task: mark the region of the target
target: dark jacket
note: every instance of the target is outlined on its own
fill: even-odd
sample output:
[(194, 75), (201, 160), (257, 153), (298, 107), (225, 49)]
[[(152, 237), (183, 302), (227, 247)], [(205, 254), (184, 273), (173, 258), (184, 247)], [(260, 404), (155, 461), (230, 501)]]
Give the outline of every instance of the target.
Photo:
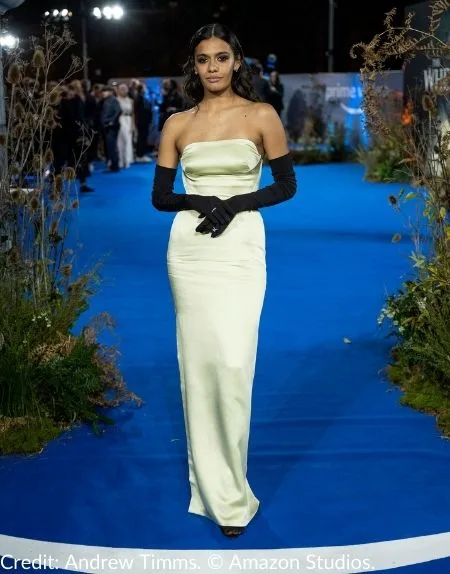
[(111, 95), (104, 99), (103, 104), (101, 110), (100, 121), (101, 127), (104, 131), (109, 128), (120, 129), (119, 120), (121, 113), (121, 108), (119, 103), (115, 96)]

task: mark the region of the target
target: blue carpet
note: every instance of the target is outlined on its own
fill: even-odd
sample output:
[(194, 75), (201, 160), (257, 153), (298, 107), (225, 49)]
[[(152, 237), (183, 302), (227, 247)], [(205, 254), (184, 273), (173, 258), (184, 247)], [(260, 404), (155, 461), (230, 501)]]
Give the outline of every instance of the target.
[[(261, 510), (243, 537), (228, 542), (209, 520), (186, 513), (189, 500), (184, 430), (176, 357), (174, 314), (166, 271), (166, 251), (172, 216), (154, 211), (149, 201), (154, 165), (143, 165), (115, 175), (95, 174), (91, 181), (97, 192), (83, 195), (74, 230), (83, 245), (80, 266), (90, 265), (108, 253), (102, 274), (104, 282), (83, 319), (108, 310), (117, 320), (117, 342), (122, 353), (121, 366), (129, 387), (146, 402), (141, 408), (128, 404), (113, 412), (118, 424), (98, 438), (87, 428), (76, 428), (51, 444), (40, 456), (0, 458), (1, 535), (65, 543), (126, 548), (192, 549), (298, 548), (361, 544), (450, 532), (450, 443), (441, 439), (433, 418), (399, 406), (400, 394), (381, 377), (393, 342), (377, 326), (377, 317), (387, 294), (395, 290), (411, 267), (408, 258), (413, 246), (407, 237), (392, 244), (392, 234), (404, 231), (402, 218), (389, 205), (388, 196), (400, 186), (363, 183), (363, 170), (357, 164), (297, 167), (299, 189), (293, 201), (263, 211), (267, 233), (268, 287), (262, 319), (254, 393), (248, 477), (256, 496), (261, 500)], [(450, 571), (449, 562), (435, 561), (400, 570), (413, 574)], [(270, 173), (264, 167), (263, 182), (270, 182)]]

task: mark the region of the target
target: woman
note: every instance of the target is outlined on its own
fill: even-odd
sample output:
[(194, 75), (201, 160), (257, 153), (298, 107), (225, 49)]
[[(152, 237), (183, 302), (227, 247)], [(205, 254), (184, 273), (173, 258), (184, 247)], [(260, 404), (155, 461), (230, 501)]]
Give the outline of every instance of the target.
[[(292, 197), (296, 190), (296, 181), (283, 126), (272, 106), (257, 102), (242, 49), (236, 36), (220, 23), (203, 26), (193, 37), (185, 70), (185, 92), (195, 105), (190, 109), (171, 116), (164, 125), (152, 193), (152, 205), (160, 211), (177, 212), (171, 229), (168, 252), (168, 269), (176, 311), (177, 345), (188, 448), (189, 476), (191, 491), (189, 511), (212, 519), (227, 537), (239, 536), (257, 512), (259, 504), (246, 479), (252, 386), (255, 366), (259, 323), (266, 288), (265, 234), (263, 220), (257, 209), (284, 201)], [(268, 187), (258, 190), (264, 152), (268, 156), (275, 182)], [(173, 186), (179, 160), (181, 164), (186, 194), (173, 193)]]
[(120, 168), (129, 168), (133, 160), (133, 135), (135, 127), (134, 116), (134, 103), (129, 94), (128, 86), (125, 84), (121, 84), (118, 88), (118, 92), (117, 99), (120, 105), (121, 110), (121, 114), (119, 118), (120, 126), (117, 142)]
[(280, 80), (279, 74), (276, 70), (272, 70), (269, 77), (268, 87), (269, 85), (268, 94), (268, 101), (275, 109), (280, 116), (284, 108), (283, 97), (284, 99), (284, 87)]
[(183, 110), (183, 100), (178, 88), (178, 83), (174, 80), (169, 78), (165, 78), (162, 83), (162, 101), (159, 110), (159, 123), (158, 128), (160, 132), (162, 131), (165, 121), (173, 114)]

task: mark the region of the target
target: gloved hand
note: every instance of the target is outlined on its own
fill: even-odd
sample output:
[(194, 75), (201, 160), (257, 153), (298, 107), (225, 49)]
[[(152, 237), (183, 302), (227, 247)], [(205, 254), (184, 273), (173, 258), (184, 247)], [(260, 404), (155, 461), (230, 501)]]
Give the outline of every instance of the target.
[(198, 225), (195, 231), (204, 235), (209, 234), (213, 232), (213, 228), (215, 230), (217, 229), (212, 222), (202, 214), (199, 216), (204, 218), (202, 222)]
[(203, 234), (204, 235), (211, 234), (212, 239), (222, 234), (223, 232), (229, 224), (228, 223), (221, 225), (212, 223), (209, 219), (205, 217), (203, 221), (196, 227), (196, 232)]
[[(196, 232), (207, 234), (211, 233), (211, 237), (214, 238), (222, 234), (231, 222), (236, 213), (230, 204), (229, 200), (223, 200), (218, 207), (219, 213), (218, 221), (210, 215), (201, 212), (199, 217), (204, 219), (196, 229)], [(213, 215), (217, 213), (213, 207)]]
[(212, 239), (213, 238), (217, 237), (223, 233), (228, 226), (229, 222), (221, 225), (212, 223), (210, 220), (205, 217), (201, 224), (197, 226), (196, 231), (202, 234), (211, 234)]
[(187, 197), (191, 208), (192, 209), (198, 211), (201, 217), (204, 217), (216, 226), (228, 225), (234, 216), (234, 210), (224, 201), (214, 196), (208, 196), (192, 195)]

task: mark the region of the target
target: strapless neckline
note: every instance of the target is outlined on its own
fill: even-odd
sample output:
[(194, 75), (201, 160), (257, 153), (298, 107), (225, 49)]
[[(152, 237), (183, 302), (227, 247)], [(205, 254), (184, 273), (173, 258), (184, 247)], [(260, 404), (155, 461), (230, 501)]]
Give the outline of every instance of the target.
[(180, 157), (182, 158), (188, 149), (196, 145), (214, 144), (235, 142), (238, 143), (238, 142), (250, 144), (253, 148), (256, 153), (261, 157), (262, 157), (260, 153), (256, 144), (251, 140), (247, 138), (229, 138), (227, 139), (211, 140), (207, 140), (192, 142), (188, 144), (184, 147)]

